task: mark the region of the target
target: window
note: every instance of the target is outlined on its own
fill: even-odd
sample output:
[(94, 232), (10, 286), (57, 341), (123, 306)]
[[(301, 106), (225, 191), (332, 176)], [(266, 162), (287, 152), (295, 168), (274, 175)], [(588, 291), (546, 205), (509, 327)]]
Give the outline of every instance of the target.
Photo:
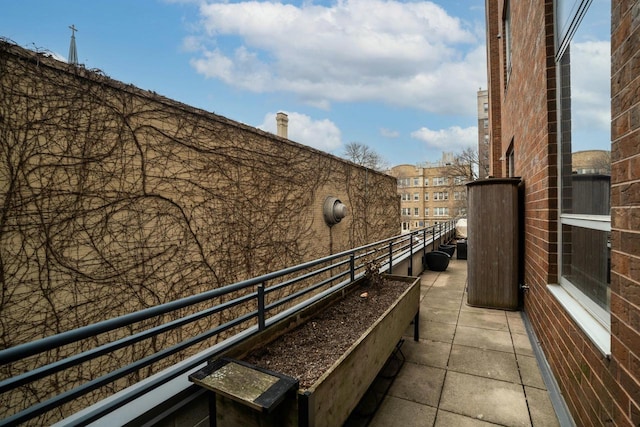
[(410, 201), (410, 194), (408, 193), (402, 193), (401, 200), (406, 201)]
[(415, 187), (419, 186), (420, 182), (420, 179), (418, 178), (413, 178), (413, 186)]
[(434, 195), (433, 199), (436, 200), (448, 200), (448, 191), (444, 191), (446, 192), (435, 192), (433, 193)]
[(508, 84), (511, 72), (512, 65), (511, 62), (511, 38), (512, 40), (511, 26), (510, 2), (506, 0), (504, 5), (503, 24), (504, 41), (505, 63), (505, 67), (506, 75), (505, 84)]
[(456, 176), (454, 179), (454, 185), (461, 185), (465, 183), (466, 179), (466, 177), (464, 176)]
[(487, 113), (488, 111), (488, 104), (486, 101), (483, 105), (484, 113)]
[(516, 177), (515, 170), (514, 146), (514, 142), (513, 139), (512, 139), (506, 153), (507, 163), (507, 176), (510, 177)]
[(429, 216), (429, 208), (425, 208), (424, 211), (424, 216), (427, 217)]
[[(556, 55), (558, 82), (559, 128), (560, 142), (558, 159), (559, 167), (559, 196), (560, 226), (558, 233), (560, 287), (550, 286), (550, 290), (573, 316), (604, 354), (610, 352), (610, 241), (611, 227), (610, 204), (611, 145), (610, 132), (610, 83), (610, 34), (609, 21), (601, 18), (610, 16), (611, 0), (557, 0), (556, 5), (556, 23), (558, 41)], [(591, 172), (581, 174), (580, 169)]]
[(414, 193), (413, 196), (413, 200), (415, 201), (419, 201), (419, 193)]
[(429, 184), (429, 178), (424, 178), (424, 186), (428, 186)]
[(429, 193), (427, 192), (425, 192), (424, 195), (425, 196), (424, 199), (426, 201), (430, 200), (429, 199)]
[(407, 222), (402, 222), (402, 231), (408, 231), (409, 229), (409, 223)]
[(458, 191), (455, 191), (454, 194), (454, 200), (462, 200), (462, 193)]
[(488, 119), (484, 119), (483, 121), (483, 125), (484, 129), (487, 129), (488, 127)]
[(439, 217), (444, 216), (448, 216), (449, 214), (449, 208), (445, 207), (438, 207), (434, 208), (434, 216), (438, 216)]
[(408, 178), (398, 178), (398, 186), (403, 187), (408, 187), (410, 184), (410, 179)]
[(445, 185), (448, 183), (448, 179), (445, 177), (434, 177), (433, 180), (434, 185), (439, 186)]
[(419, 208), (415, 207), (417, 208), (414, 208), (414, 216), (419, 216)]

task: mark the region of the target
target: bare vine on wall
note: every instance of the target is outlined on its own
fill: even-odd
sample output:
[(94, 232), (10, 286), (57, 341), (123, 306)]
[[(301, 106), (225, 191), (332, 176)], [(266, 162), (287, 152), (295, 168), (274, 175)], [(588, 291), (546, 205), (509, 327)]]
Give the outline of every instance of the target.
[[(387, 234), (391, 220), (381, 218), (385, 205), (378, 202), (389, 189), (383, 176), (364, 177), (364, 169), (346, 166), (330, 156), (270, 139), (266, 134), (248, 130), (223, 118), (192, 109), (84, 70), (67, 66), (0, 41), (0, 347), (5, 348), (228, 284), (315, 258), (313, 209), (321, 188), (328, 185), (343, 185), (355, 214), (349, 230), (349, 244), (356, 246)], [(95, 377), (100, 372), (143, 357), (181, 338), (179, 330), (24, 387), (8, 398), (0, 411), (1, 417)], [(112, 337), (99, 337), (0, 368), (2, 379), (96, 345)], [(191, 326), (197, 334), (224, 319), (206, 319)], [(155, 319), (119, 332), (125, 335), (167, 319)], [(106, 392), (111, 392), (152, 372), (137, 373)], [(73, 409), (63, 409), (39, 421), (47, 424)], [(88, 396), (81, 406), (96, 398), (98, 393)]]

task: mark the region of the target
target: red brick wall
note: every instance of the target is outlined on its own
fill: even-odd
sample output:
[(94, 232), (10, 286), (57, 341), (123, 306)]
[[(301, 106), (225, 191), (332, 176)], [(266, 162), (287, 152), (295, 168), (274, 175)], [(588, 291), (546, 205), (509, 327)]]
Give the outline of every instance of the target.
[(615, 383), (610, 391), (615, 400), (614, 415), (619, 422), (629, 421), (634, 425), (640, 425), (640, 5), (637, 1), (613, 0), (612, 7), (612, 214), (611, 328), (612, 332), (611, 348), (613, 356), (609, 372)]
[(557, 283), (557, 194), (556, 68), (554, 60), (553, 1), (511, 1), (512, 39), (512, 69), (509, 82), (505, 84), (503, 39), (496, 38), (502, 27), (504, 0), (486, 0), (487, 39), (492, 155), (492, 175), (499, 176), (506, 171), (505, 154), (512, 140), (515, 154), (515, 175), (523, 178), (525, 188), (524, 261), (524, 281), (531, 287), (525, 298), (525, 308), (564, 397), (577, 425), (582, 426), (614, 425), (619, 426), (640, 425), (640, 129), (640, 36), (640, 2), (624, 0), (612, 0), (612, 248), (611, 297), (611, 359), (605, 358), (547, 289), (547, 284)]
[(500, 161), (501, 119), (501, 105), (503, 81), (502, 78), (502, 68), (501, 64), (502, 58), (501, 51), (502, 47), (501, 38), (498, 37), (501, 32), (501, 5), (496, 1), (487, 0), (485, 9), (487, 26), (487, 57), (492, 59), (488, 63), (487, 75), (488, 79), (489, 125), (489, 138), (490, 144), (489, 153), (489, 175), (495, 177), (502, 177), (502, 173)]
[[(555, 99), (555, 68), (553, 58), (553, 29), (552, 0), (543, 2), (511, 2), (512, 36), (512, 71), (508, 82), (500, 80), (501, 106), (500, 140), (494, 142), (494, 149), (499, 149), (500, 170), (506, 172), (506, 155), (512, 141), (515, 161), (514, 175), (523, 177), (525, 188), (525, 215), (526, 283), (541, 286), (557, 281), (557, 250), (556, 246), (557, 190)], [(497, 16), (502, 25), (504, 1), (500, 1)], [(503, 60), (501, 55), (499, 66), (503, 69)], [(546, 43), (551, 43), (551, 50), (546, 48)]]

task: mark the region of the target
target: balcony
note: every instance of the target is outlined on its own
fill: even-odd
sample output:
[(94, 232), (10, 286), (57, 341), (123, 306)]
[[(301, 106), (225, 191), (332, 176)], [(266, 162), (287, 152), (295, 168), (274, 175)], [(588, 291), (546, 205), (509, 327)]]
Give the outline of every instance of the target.
[(365, 261), (375, 259), (383, 270), (397, 274), (421, 276), (419, 342), (412, 341), (413, 327), (407, 329), (400, 352), (406, 359), (374, 414), (363, 420), (354, 413), (347, 425), (360, 425), (367, 422), (374, 426), (410, 425), (419, 419), (419, 425), (459, 425), (476, 419), (500, 425), (558, 425), (558, 420), (552, 404), (554, 389), (543, 360), (536, 358), (537, 352), (526, 327), (526, 319), (518, 312), (474, 308), (466, 305), (465, 289), (467, 274), (466, 261), (453, 259), (445, 272), (422, 271), (421, 256), (453, 236), (453, 223), (446, 223), (393, 238), (219, 289), (41, 340), (1, 351), (0, 361), (3, 365), (47, 351), (55, 350), (70, 343), (133, 323), (234, 293), (234, 298), (156, 327), (148, 329), (4, 380), (0, 384), (0, 392), (5, 393), (29, 383), (34, 383), (63, 370), (148, 338), (163, 331), (235, 307), (245, 307), (235, 313), (242, 313), (213, 329), (97, 377), (39, 403), (30, 406), (0, 421), (0, 425), (37, 424), (42, 415), (56, 410), (76, 398), (118, 380), (128, 373), (140, 370), (211, 336), (226, 336), (222, 340), (79, 411), (61, 420), (57, 425), (154, 425), (198, 425), (207, 421), (208, 410), (206, 392), (187, 381), (188, 375), (206, 363), (288, 316), (341, 289), (364, 275)]

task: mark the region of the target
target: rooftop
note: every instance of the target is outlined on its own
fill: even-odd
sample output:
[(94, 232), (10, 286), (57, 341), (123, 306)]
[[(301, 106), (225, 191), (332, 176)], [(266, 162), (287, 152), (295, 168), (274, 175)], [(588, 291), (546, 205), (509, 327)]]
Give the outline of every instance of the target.
[(560, 425), (546, 384), (521, 312), (470, 307), (466, 302), (467, 262), (453, 258), (445, 272), (426, 271), (421, 275), (420, 339), (417, 343), (413, 341), (413, 327), (407, 330), (402, 350), (406, 360), (369, 425), (375, 427), (396, 425), (411, 426), (480, 426), (491, 425), (514, 426), (549, 426)]

